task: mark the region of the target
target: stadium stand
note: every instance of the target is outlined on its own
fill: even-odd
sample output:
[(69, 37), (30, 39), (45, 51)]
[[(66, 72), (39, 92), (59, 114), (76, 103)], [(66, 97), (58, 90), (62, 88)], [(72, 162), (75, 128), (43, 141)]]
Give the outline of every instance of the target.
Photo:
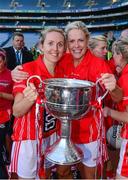
[[(30, 1), (22, 0), (8, 0), (4, 1), (0, 1), (0, 30), (4, 35), (3, 42), (6, 41), (8, 38), (5, 40), (4, 39), (8, 34), (14, 31), (24, 31), (27, 35), (32, 33), (39, 35), (40, 30), (49, 26), (56, 26), (64, 28), (67, 23), (76, 20), (80, 20), (84, 21), (92, 34), (102, 34), (106, 31), (110, 30), (114, 31), (114, 34), (119, 34), (121, 30), (128, 27), (128, 0), (111, 0), (107, 1), (99, 0), (84, 0), (86, 1), (81, 0), (77, 1), (77, 0), (38, 0), (28, 0)], [(33, 40), (38, 40), (38, 37)], [(3, 45), (4, 43), (0, 43)]]

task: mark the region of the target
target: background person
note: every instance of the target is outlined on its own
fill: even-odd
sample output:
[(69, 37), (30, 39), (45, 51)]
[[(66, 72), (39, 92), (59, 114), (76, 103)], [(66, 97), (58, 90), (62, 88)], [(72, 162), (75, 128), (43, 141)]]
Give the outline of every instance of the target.
[(123, 30), (122, 29), (120, 36), (120, 38), (128, 39), (128, 28), (127, 28)]
[(101, 35), (96, 35), (98, 36), (93, 36), (89, 38), (89, 46), (88, 44), (89, 48), (94, 55), (103, 59), (106, 60), (106, 56), (108, 51), (107, 50), (107, 38), (105, 36)]
[(12, 37), (12, 46), (4, 48), (6, 52), (7, 56), (7, 65), (8, 69), (13, 70), (17, 65), (27, 63), (25, 62), (29, 62), (33, 60), (33, 57), (29, 50), (27, 48), (23, 48), (25, 47), (24, 44), (25, 43), (24, 40), (24, 35), (20, 32), (15, 32)]
[[(92, 53), (96, 56), (105, 60), (109, 65), (112, 71), (115, 72), (116, 68), (115, 63), (114, 65), (114, 60), (112, 59), (108, 61), (107, 58), (107, 52), (108, 54), (107, 45), (107, 38), (105, 36), (101, 35), (97, 35), (97, 36), (90, 37), (89, 42), (89, 47)], [(107, 147), (109, 159), (106, 163), (105, 165), (104, 172), (104, 178), (114, 178), (115, 175), (119, 157), (119, 149), (117, 149), (113, 148), (107, 141)], [(105, 119), (105, 123), (106, 131), (107, 131), (114, 125), (118, 124), (118, 122), (109, 117), (106, 117)], [(106, 105), (112, 108), (113, 107), (114, 109), (114, 103), (111, 98), (108, 98), (108, 96), (104, 103)], [(116, 153), (116, 157), (115, 155)]]
[(39, 40), (30, 50), (33, 56), (34, 61), (36, 58), (37, 60), (37, 56), (38, 58), (39, 54), (43, 54), (42, 47), (41, 38), (41, 36)]
[(119, 179), (128, 179), (128, 161), (127, 163), (128, 156), (128, 152), (127, 154), (128, 148), (128, 88), (127, 84), (128, 78), (128, 41), (123, 38), (122, 39), (115, 41), (113, 45), (113, 56), (116, 66), (119, 66), (121, 70), (120, 75), (118, 81), (118, 83), (123, 90), (123, 99), (117, 105), (117, 109), (115, 110), (108, 107), (105, 107), (104, 110), (104, 117), (109, 116), (118, 121), (124, 124), (123, 125), (121, 132), (122, 141), (121, 146), (120, 153), (120, 157), (117, 169), (117, 174), (116, 178)]
[[(5, 47), (4, 50), (6, 51), (7, 67), (10, 71), (11, 69), (11, 74), (13, 74), (13, 70), (17, 65), (27, 63), (25, 62), (29, 62), (33, 60), (33, 56), (32, 55), (29, 51), (25, 45), (24, 36), (21, 32), (14, 32), (12, 38), (12, 46), (8, 47)], [(14, 118), (12, 115), (9, 127), (11, 130), (13, 125), (14, 119)], [(14, 174), (13, 176), (15, 177), (11, 177), (15, 179), (16, 178)]]
[(11, 146), (10, 142), (11, 140), (11, 133), (9, 127), (9, 122), (11, 117), (12, 111), (12, 107), (13, 99), (12, 90), (13, 84), (11, 76), (11, 71), (7, 69), (6, 63), (6, 52), (2, 49), (0, 47), (0, 179), (7, 179), (8, 177), (7, 168), (6, 170), (6, 165), (8, 165), (10, 160)]
[(113, 31), (108, 31), (107, 34), (107, 50), (108, 48), (107, 58), (109, 61), (112, 57), (112, 46), (113, 42), (117, 39), (114, 37), (114, 35)]

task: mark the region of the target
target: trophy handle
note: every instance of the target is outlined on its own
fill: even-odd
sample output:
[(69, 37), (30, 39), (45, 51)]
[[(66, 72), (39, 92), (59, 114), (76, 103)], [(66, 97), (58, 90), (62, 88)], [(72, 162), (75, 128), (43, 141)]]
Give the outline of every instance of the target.
[(39, 79), (40, 83), (39, 87), (40, 85), (41, 87), (43, 82), (40, 77), (40, 76), (37, 75), (34, 75), (30, 76), (27, 80), (27, 87), (29, 85), (29, 81), (33, 78), (35, 78)]
[[(42, 88), (43, 81), (42, 80), (40, 77), (41, 76), (35, 75), (30, 76), (27, 80), (27, 84), (26, 82), (27, 86), (29, 86), (29, 81), (33, 78), (37, 78), (40, 82), (39, 87)], [(43, 101), (38, 95), (36, 102), (36, 104), (41, 105), (39, 104), (43, 104), (44, 106), (45, 102), (43, 98)]]
[[(108, 94), (109, 90), (105, 90), (107, 91), (101, 96), (100, 97), (101, 100), (103, 100), (106, 96)], [(97, 90), (98, 85), (101, 80), (101, 78), (100, 78), (96, 81), (95, 86), (96, 84), (96, 92)], [(96, 93), (97, 95), (97, 92)], [(99, 97), (98, 96), (98, 98), (99, 98)]]

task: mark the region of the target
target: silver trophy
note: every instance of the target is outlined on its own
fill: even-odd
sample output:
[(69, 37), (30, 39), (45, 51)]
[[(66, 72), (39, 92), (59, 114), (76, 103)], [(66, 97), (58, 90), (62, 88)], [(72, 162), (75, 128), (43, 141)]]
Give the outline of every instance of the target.
[[(97, 89), (97, 85), (101, 79), (98, 79), (96, 83), (91, 82), (89, 81), (73, 79), (59, 78), (47, 79), (43, 81), (42, 81), (40, 77), (36, 75), (32, 75), (34, 76), (29, 77), (27, 81), (27, 86), (31, 78), (38, 78), (40, 82), (40, 88), (42, 88), (42, 83), (44, 86), (44, 100), (43, 100), (46, 108), (49, 112), (51, 114), (55, 117), (59, 119), (61, 122), (61, 131), (59, 140), (56, 141), (53, 145), (48, 148), (45, 154), (45, 158), (49, 161), (56, 164), (63, 165), (71, 165), (80, 162), (83, 157), (83, 154), (80, 148), (76, 147), (73, 143), (70, 138), (71, 130), (71, 121), (76, 120), (78, 120), (88, 113), (92, 105), (91, 106), (93, 88), (96, 86), (96, 99), (98, 98)], [(99, 99), (101, 100), (107, 95), (108, 91), (104, 92), (106, 93)]]
[(47, 109), (54, 117), (58, 118), (61, 122), (61, 134), (59, 140), (50, 147), (46, 152), (45, 157), (47, 160), (56, 164), (65, 165), (71, 165), (80, 162), (83, 156), (82, 152), (79, 148), (74, 145), (70, 138), (71, 130), (71, 120), (77, 120), (81, 118), (89, 111), (91, 107), (90, 103), (92, 94), (92, 90), (95, 84), (91, 82), (87, 81), (72, 79), (59, 78), (56, 78), (52, 79), (47, 79), (42, 82), (45, 84), (45, 105)]

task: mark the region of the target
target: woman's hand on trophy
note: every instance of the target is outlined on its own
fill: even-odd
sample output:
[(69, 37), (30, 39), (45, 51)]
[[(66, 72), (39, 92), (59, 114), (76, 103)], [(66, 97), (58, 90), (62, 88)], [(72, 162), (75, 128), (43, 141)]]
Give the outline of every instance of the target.
[(116, 102), (120, 102), (122, 100), (123, 96), (123, 89), (118, 86), (116, 80), (115, 76), (113, 74), (105, 73), (106, 74), (101, 74), (101, 82), (109, 92), (113, 101)]
[(116, 79), (114, 75), (113, 74), (105, 73), (106, 74), (101, 74), (101, 82), (105, 87), (105, 88), (111, 92), (115, 90), (116, 88)]
[(29, 85), (25, 88), (23, 92), (24, 96), (24, 98), (28, 100), (30, 102), (34, 103), (36, 101), (38, 94), (37, 90), (33, 83), (29, 83)]
[(17, 65), (19, 66), (15, 66), (17, 67), (11, 71), (11, 73), (13, 81), (18, 82), (19, 82), (28, 78), (29, 74), (26, 72), (22, 71), (23, 69), (24, 68), (20, 65)]

